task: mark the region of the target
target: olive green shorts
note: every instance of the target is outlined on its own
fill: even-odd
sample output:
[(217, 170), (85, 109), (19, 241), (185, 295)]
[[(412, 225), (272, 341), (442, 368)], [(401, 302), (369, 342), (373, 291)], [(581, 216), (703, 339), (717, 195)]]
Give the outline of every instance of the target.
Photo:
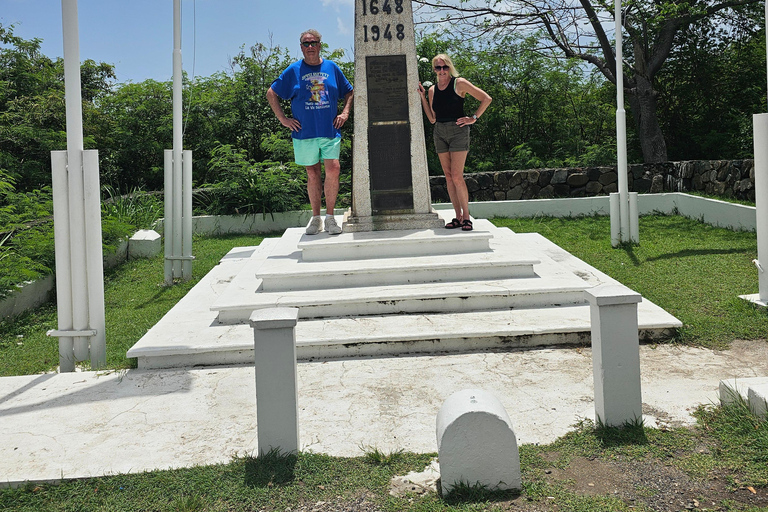
[(470, 125), (460, 126), (456, 125), (455, 122), (436, 122), (434, 128), (433, 135), (436, 152), (438, 153), (465, 151), (469, 151), (470, 133)]

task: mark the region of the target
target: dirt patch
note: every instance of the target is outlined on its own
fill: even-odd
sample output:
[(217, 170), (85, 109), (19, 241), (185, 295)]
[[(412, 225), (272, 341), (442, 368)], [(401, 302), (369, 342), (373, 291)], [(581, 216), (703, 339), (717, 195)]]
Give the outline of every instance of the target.
[(557, 483), (579, 494), (615, 496), (630, 504), (643, 504), (653, 510), (661, 512), (691, 510), (727, 510), (722, 506), (727, 502), (737, 502), (743, 505), (754, 506), (768, 506), (768, 492), (764, 489), (741, 487), (731, 490), (721, 475), (712, 475), (709, 479), (702, 481), (694, 480), (677, 468), (659, 461), (612, 461), (592, 460), (581, 457), (577, 457), (571, 460), (568, 468), (548, 470), (545, 477), (548, 482)]

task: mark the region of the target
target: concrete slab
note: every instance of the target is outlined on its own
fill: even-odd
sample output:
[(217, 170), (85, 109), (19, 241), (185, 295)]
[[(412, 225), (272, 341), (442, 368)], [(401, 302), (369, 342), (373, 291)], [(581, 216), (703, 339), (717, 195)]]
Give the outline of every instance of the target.
[[(16, 485), (25, 481), (47, 481), (226, 462), (235, 454), (257, 453), (254, 370), (249, 366), (166, 370), (136, 370), (107, 373), (88, 372), (0, 378), (0, 485)], [(568, 432), (582, 418), (594, 419), (591, 351), (587, 348), (549, 348), (508, 352), (306, 362), (298, 364), (300, 444), (303, 450), (342, 456), (362, 456), (364, 447), (375, 447), (386, 453), (398, 449), (436, 453), (435, 421), (438, 410), (447, 397), (460, 389), (481, 388), (497, 396), (508, 412), (520, 444), (549, 443)], [(726, 352), (667, 345), (641, 345), (643, 412), (646, 426), (694, 424), (691, 412), (702, 404), (717, 403), (719, 380), (768, 376), (765, 343), (737, 343)]]

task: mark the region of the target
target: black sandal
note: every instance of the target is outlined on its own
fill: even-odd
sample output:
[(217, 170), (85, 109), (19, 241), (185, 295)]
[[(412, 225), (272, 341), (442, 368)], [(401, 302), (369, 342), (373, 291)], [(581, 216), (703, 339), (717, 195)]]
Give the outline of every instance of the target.
[(464, 220), (461, 227), (462, 231), (472, 231), (473, 229), (472, 221), (468, 220)]
[(446, 230), (447, 229), (452, 229), (459, 228), (462, 226), (461, 221), (460, 221), (456, 218), (454, 218), (451, 222), (445, 225)]

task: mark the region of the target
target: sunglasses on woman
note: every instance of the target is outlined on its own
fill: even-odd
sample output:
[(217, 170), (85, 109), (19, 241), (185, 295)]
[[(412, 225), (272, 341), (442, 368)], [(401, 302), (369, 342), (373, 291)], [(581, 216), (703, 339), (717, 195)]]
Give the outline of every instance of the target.
[(435, 71), (445, 70), (449, 70), (450, 69), (448, 65), (445, 65), (441, 66), (437, 65), (433, 67)]
[(315, 47), (320, 45), (320, 41), (303, 41), (305, 42), (301, 42), (301, 45), (305, 47)]

